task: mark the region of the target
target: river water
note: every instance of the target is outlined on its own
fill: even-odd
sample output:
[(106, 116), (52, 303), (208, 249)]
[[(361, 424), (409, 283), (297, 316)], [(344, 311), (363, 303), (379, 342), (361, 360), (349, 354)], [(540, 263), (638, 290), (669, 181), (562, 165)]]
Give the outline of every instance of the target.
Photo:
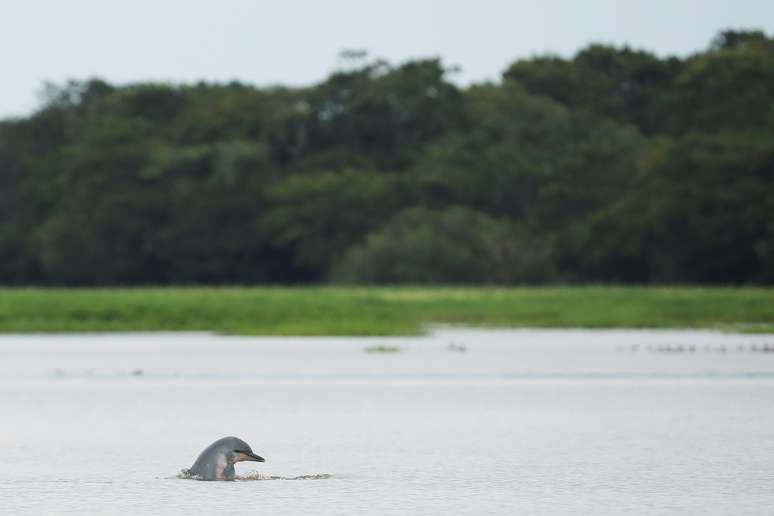
[[(591, 331), (438, 329), (425, 338), (266, 338), (181, 334), (0, 335), (0, 514), (407, 514), (772, 514), (774, 510), (774, 336), (685, 331)], [(227, 435), (242, 437), (268, 462), (236, 464), (241, 481), (203, 482), (177, 477), (211, 441)]]

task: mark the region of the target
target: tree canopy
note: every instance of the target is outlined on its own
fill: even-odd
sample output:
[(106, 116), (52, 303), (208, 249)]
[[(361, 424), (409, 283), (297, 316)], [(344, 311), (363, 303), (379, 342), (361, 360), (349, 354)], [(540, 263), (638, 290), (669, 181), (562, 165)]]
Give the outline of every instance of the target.
[(570, 58), (544, 55), (513, 62), (497, 82), (459, 87), (450, 78), (452, 71), (436, 58), (393, 64), (357, 56), (357, 61), (309, 88), (256, 87), (239, 83), (182, 85), (149, 83), (115, 86), (98, 79), (46, 86), (43, 106), (29, 117), (0, 121), (0, 283), (74, 285), (280, 283), (339, 281), (359, 283), (474, 283), (497, 284), (555, 282), (712, 283), (773, 283), (774, 271), (774, 39), (759, 31), (723, 30), (705, 50), (685, 58), (661, 57), (644, 50), (593, 44)]

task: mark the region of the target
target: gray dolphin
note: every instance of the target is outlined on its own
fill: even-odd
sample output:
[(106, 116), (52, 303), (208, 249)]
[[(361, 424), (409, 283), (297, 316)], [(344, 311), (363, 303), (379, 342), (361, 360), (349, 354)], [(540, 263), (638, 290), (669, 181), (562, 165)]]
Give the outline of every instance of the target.
[(236, 437), (224, 437), (211, 444), (201, 453), (187, 473), (203, 480), (234, 480), (235, 476), (234, 462), (245, 461), (265, 462), (265, 459), (255, 454), (246, 442)]

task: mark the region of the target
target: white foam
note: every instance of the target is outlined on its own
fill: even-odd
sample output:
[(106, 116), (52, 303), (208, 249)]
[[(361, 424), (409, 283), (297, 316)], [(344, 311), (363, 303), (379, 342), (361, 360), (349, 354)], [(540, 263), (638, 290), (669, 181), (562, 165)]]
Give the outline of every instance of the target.
[[(237, 475), (234, 480), (237, 481), (254, 481), (277, 480), (315, 480), (328, 479), (332, 478), (332, 474), (319, 474), (301, 475), (292, 477), (272, 475), (268, 475), (257, 471), (253, 471), (243, 475)], [(199, 475), (191, 475), (188, 469), (181, 469), (177, 476), (180, 479), (203, 480), (203, 478)]]

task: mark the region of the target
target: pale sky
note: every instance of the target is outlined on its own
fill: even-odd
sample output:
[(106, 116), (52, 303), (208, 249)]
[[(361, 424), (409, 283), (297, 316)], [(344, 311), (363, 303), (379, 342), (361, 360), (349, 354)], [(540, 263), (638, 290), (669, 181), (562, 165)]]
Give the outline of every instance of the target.
[(704, 49), (718, 30), (729, 27), (762, 29), (770, 35), (774, 33), (774, 0), (359, 0), (209, 0), (0, 0), (0, 62), (3, 71), (0, 86), (0, 116), (25, 115), (38, 106), (43, 83), (99, 77), (116, 84), (150, 80), (180, 82), (237, 80), (256, 85), (280, 84), (301, 85), (316, 83), (337, 67), (339, 51), (346, 49), (367, 49), (372, 57), (384, 58), (396, 64), (411, 58), (440, 56), (447, 65), (458, 65), (463, 70), (454, 78), (462, 84), (498, 79), (502, 71), (516, 59), (547, 52), (569, 56), (593, 41), (647, 49), (662, 55), (686, 55)]

